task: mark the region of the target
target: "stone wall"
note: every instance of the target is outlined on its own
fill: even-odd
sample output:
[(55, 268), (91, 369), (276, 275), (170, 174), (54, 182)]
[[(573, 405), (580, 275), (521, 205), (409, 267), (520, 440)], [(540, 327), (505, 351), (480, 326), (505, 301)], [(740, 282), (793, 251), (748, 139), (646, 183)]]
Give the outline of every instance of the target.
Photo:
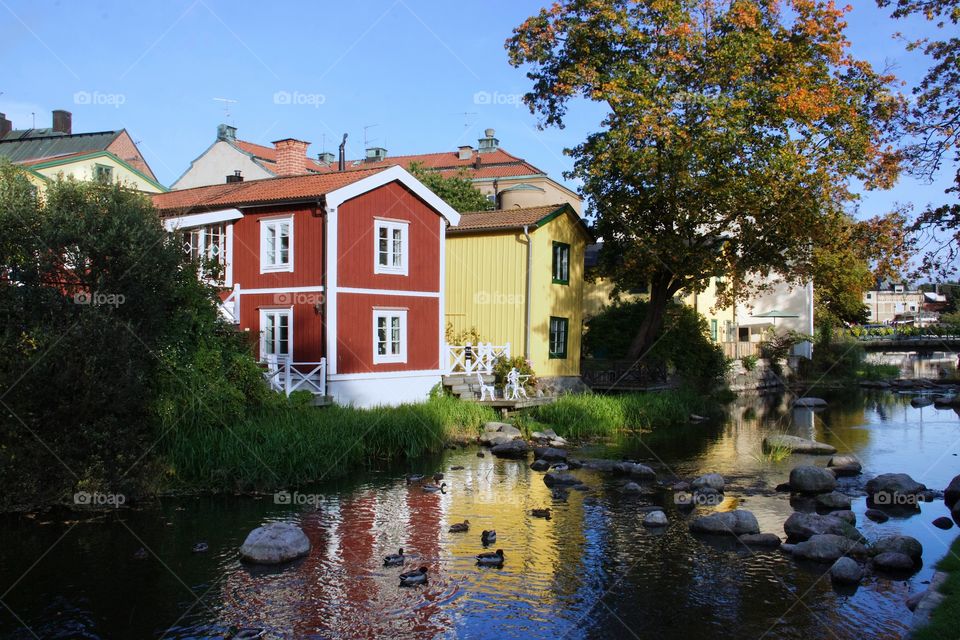
[(765, 359), (758, 359), (752, 370), (746, 370), (740, 360), (734, 361), (726, 376), (726, 382), (730, 389), (735, 392), (744, 391), (781, 388), (785, 386), (788, 378), (795, 374), (797, 367), (796, 358), (792, 358), (780, 362), (780, 373), (772, 369), (769, 361)]

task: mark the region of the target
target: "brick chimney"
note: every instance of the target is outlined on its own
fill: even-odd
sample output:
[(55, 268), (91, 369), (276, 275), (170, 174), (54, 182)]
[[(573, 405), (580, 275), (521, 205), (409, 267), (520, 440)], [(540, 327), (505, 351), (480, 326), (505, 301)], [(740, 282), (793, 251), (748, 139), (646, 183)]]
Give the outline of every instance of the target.
[(306, 158), (307, 147), (311, 143), (291, 138), (273, 141), (276, 152), (276, 174), (280, 176), (301, 175), (306, 173)]
[(8, 120), (4, 114), (0, 112), (0, 140), (5, 136), (12, 131), (12, 121)]
[(63, 110), (54, 110), (52, 113), (52, 127), (53, 131), (68, 135), (72, 134), (72, 116), (71, 112)]

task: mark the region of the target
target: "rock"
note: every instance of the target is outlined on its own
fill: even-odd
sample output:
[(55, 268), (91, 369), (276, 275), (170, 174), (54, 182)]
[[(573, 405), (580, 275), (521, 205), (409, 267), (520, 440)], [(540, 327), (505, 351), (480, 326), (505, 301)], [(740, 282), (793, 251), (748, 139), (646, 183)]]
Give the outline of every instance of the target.
[[(866, 491), (878, 504), (900, 505), (906, 496), (913, 496), (925, 490), (926, 486), (913, 480), (909, 475), (901, 473), (888, 473), (877, 476), (866, 483)], [(885, 496), (885, 501), (879, 500), (877, 496)]]
[(568, 473), (558, 472), (548, 472), (543, 477), (544, 483), (549, 487), (568, 485), (569, 486), (580, 484), (580, 480)]
[(950, 518), (944, 517), (939, 517), (932, 522), (933, 525), (939, 529), (948, 530), (952, 528), (954, 523)]
[(817, 495), (815, 499), (818, 505), (829, 509), (840, 510), (850, 510), (852, 502), (850, 497), (837, 491), (833, 491), (829, 493)]
[(862, 472), (862, 464), (855, 456), (849, 455), (841, 455), (831, 457), (826, 466), (831, 469), (837, 476), (850, 476), (857, 475)]
[(671, 486), (672, 491), (683, 492), (689, 492), (691, 486), (689, 482), (684, 481), (680, 481), (675, 483)]
[(843, 520), (834, 516), (811, 513), (805, 513), (795, 512), (784, 522), (784, 530), (789, 540), (794, 541), (801, 541), (806, 540), (815, 535), (830, 534), (840, 535), (859, 542), (865, 541), (862, 535), (852, 526)]
[(292, 523), (274, 522), (254, 529), (247, 537), (240, 549), (240, 556), (245, 561), (258, 564), (278, 564), (290, 561), (308, 554), (311, 546), (308, 538), (300, 527)]
[(551, 447), (547, 447), (543, 448), (534, 448), (534, 457), (537, 459), (542, 459), (551, 462), (565, 462), (567, 458), (567, 452), (562, 449)]
[(480, 436), (479, 440), (481, 444), (490, 447), (509, 442), (522, 438), (522, 434), (519, 429), (510, 424), (497, 422), (488, 422), (484, 424), (483, 431)]
[(836, 486), (836, 479), (834, 475), (826, 469), (810, 465), (804, 465), (793, 468), (790, 473), (789, 483), (793, 491), (805, 493), (825, 493), (833, 491)]
[(948, 509), (952, 509), (960, 500), (960, 474), (959, 476), (954, 477), (944, 491), (944, 501)]
[(873, 554), (898, 553), (908, 556), (914, 562), (920, 563), (923, 549), (921, 543), (913, 537), (901, 535), (895, 535), (882, 538), (876, 541), (872, 546), (872, 550)]
[(934, 404), (934, 400), (932, 398), (924, 396), (920, 396), (912, 398), (910, 403), (912, 407), (916, 408), (920, 408), (928, 406)]
[(642, 487), (638, 484), (632, 481), (626, 483), (621, 490), (625, 493), (632, 494), (637, 494), (643, 491)]
[(561, 471), (567, 471), (571, 468), (568, 464), (561, 462), (556, 463), (550, 463), (550, 470)]
[(827, 402), (823, 399), (814, 397), (802, 397), (795, 400), (793, 404), (794, 407), (811, 407), (809, 408), (823, 407), (827, 406)]
[(484, 424), (483, 429), (484, 432), (493, 433), (501, 433), (505, 435), (513, 435), (520, 436), (521, 434), (520, 430), (508, 423), (490, 421)]
[(912, 612), (916, 609), (921, 600), (927, 595), (927, 590), (923, 590), (925, 591), (920, 591), (914, 594), (907, 599), (905, 603), (908, 609)]
[(820, 534), (812, 536), (808, 539), (797, 544), (793, 552), (794, 556), (809, 560), (821, 562), (833, 561), (843, 556), (853, 556), (864, 557), (868, 554), (866, 547), (862, 544), (842, 535), (828, 534)]
[(661, 510), (656, 511), (652, 511), (645, 516), (642, 524), (647, 527), (662, 527), (668, 525), (668, 520), (666, 514)]
[(830, 572), (833, 581), (843, 584), (858, 584), (863, 578), (863, 571), (859, 564), (853, 559), (844, 556), (837, 559), (831, 567)]
[(583, 466), (581, 462), (577, 460), (571, 459), (567, 459), (566, 463), (569, 469), (578, 469)]
[(889, 520), (889, 515), (880, 510), (876, 509), (867, 509), (864, 514), (868, 518), (873, 521), (879, 523), (883, 523)]
[(618, 462), (613, 465), (611, 470), (615, 473), (624, 475), (628, 475), (640, 480), (653, 480), (657, 477), (654, 470), (648, 466), (643, 464), (626, 461), (622, 462)]
[(781, 539), (776, 534), (770, 533), (760, 533), (758, 534), (745, 534), (738, 536), (738, 540), (747, 546), (756, 547), (775, 548), (781, 546)]
[(700, 506), (719, 506), (724, 500), (724, 494), (710, 487), (704, 487), (694, 491), (692, 498), (693, 503)]
[(852, 511), (848, 509), (848, 510), (831, 511), (828, 515), (842, 520), (848, 524), (852, 526), (856, 526), (856, 516)]
[(774, 449), (786, 449), (793, 453), (800, 453), (822, 455), (832, 454), (836, 452), (836, 448), (830, 445), (812, 440), (790, 435), (771, 435), (764, 438), (763, 443), (764, 450), (768, 451)]
[(717, 473), (708, 473), (697, 478), (691, 483), (691, 487), (695, 490), (706, 488), (709, 488), (721, 493), (724, 491), (725, 483), (723, 476)]
[(491, 453), (496, 456), (502, 458), (518, 458), (525, 457), (528, 453), (530, 449), (529, 445), (522, 440), (514, 440), (495, 445), (491, 449)]
[(788, 481), (785, 483), (781, 483), (775, 486), (775, 491), (780, 492), (791, 492), (791, 487)]
[(560, 486), (559, 485), (551, 487), (551, 495), (552, 499), (561, 501), (566, 500), (569, 495), (569, 490), (564, 486)]
[(779, 548), (783, 552), (791, 555), (795, 552), (797, 544), (782, 543)]
[(738, 536), (744, 534), (756, 534), (760, 533), (759, 525), (755, 517), (751, 512), (744, 510), (735, 510), (733, 511), (715, 513), (697, 518), (690, 523), (690, 530), (695, 533), (734, 535)]
[(902, 553), (894, 552), (886, 552), (878, 555), (873, 558), (874, 565), (879, 568), (890, 571), (910, 571), (914, 569), (914, 562), (910, 557)]
[(530, 466), (531, 470), (538, 471), (547, 471), (550, 467), (550, 463), (545, 460), (540, 459), (534, 461)]

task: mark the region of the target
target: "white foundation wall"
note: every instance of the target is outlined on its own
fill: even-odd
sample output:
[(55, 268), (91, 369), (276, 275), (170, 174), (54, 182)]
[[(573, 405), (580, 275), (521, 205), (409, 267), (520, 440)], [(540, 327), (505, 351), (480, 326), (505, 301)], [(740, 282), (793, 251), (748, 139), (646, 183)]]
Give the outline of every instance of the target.
[(403, 372), (385, 377), (369, 377), (362, 374), (346, 374), (330, 376), (327, 383), (327, 392), (337, 404), (366, 408), (377, 406), (395, 406), (400, 404), (424, 402), (428, 399), (430, 391), (441, 381), (441, 371), (429, 371), (427, 372)]

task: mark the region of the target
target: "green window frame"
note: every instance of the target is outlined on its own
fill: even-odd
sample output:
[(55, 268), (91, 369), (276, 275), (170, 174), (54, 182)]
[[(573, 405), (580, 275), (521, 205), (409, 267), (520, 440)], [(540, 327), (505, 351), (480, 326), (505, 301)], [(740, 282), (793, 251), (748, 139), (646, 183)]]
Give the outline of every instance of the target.
[(549, 327), (549, 344), (548, 346), (550, 359), (566, 359), (568, 351), (567, 347), (569, 334), (569, 318), (551, 316)]
[(710, 324), (711, 337), (714, 342), (718, 342), (718, 319), (711, 319)]
[(555, 284), (560, 284), (569, 285), (570, 244), (554, 241), (552, 249), (552, 282)]
[(104, 183), (108, 183), (112, 182), (113, 176), (113, 167), (97, 163), (94, 166), (94, 180)]

